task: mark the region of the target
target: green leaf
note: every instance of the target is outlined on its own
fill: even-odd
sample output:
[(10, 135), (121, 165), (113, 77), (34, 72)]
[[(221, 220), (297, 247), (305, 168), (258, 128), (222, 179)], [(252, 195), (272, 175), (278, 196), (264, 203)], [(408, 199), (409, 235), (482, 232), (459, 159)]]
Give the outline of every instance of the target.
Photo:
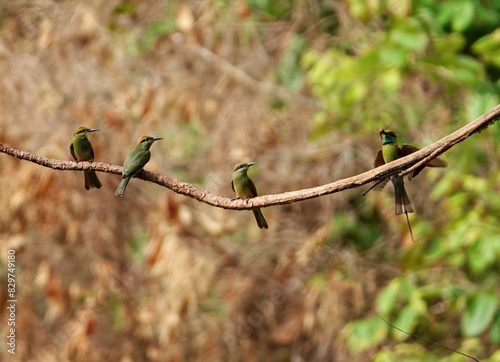
[(389, 33), (389, 42), (400, 47), (409, 51), (422, 51), (427, 46), (428, 42), (427, 35), (418, 20), (412, 18), (408, 18), (398, 26)]
[(479, 294), (471, 299), (461, 320), (461, 329), (464, 335), (468, 337), (476, 336), (483, 332), (486, 329), (493, 319), (497, 310), (498, 298), (495, 294)]
[(447, 68), (452, 72), (456, 80), (467, 85), (474, 86), (479, 84), (479, 79), (478, 75), (481, 75), (483, 71), (481, 63), (475, 59), (466, 55), (456, 55), (453, 62), (449, 63)]
[(485, 238), (478, 238), (472, 245), (469, 251), (469, 257), (468, 261), (471, 268), (477, 274), (481, 273), (496, 260), (496, 253), (494, 241), (490, 241)]
[(463, 34), (457, 33), (453, 33), (451, 34), (445, 34), (442, 36), (433, 40), (433, 43), (437, 52), (442, 53), (442, 52), (450, 54), (458, 53), (462, 51), (466, 45), (466, 40)]
[(389, 313), (393, 308), (396, 301), (399, 290), (399, 279), (394, 279), (380, 292), (377, 298), (376, 303), (376, 308), (378, 313), (383, 316), (388, 316)]
[(402, 82), (401, 74), (398, 69), (392, 68), (380, 74), (379, 79), (380, 79), (380, 83), (383, 89), (384, 93), (390, 95), (395, 93), (399, 88)]
[(471, 26), (473, 22), (475, 13), (474, 4), (470, 1), (456, 1), (454, 3), (456, 7), (454, 15), (452, 21), (452, 29), (457, 32), (462, 32)]
[(388, 327), (386, 323), (379, 317), (372, 317), (370, 318), (354, 322), (348, 325), (346, 331), (348, 336), (347, 341), (349, 347), (353, 352), (358, 353), (377, 345), (385, 339), (387, 335)]
[(416, 288), (413, 282), (407, 277), (401, 280), (401, 287), (400, 287), (402, 294), (405, 298), (406, 300), (410, 300), (413, 296)]
[(472, 50), (477, 54), (481, 56), (483, 60), (496, 66), (500, 68), (500, 29), (496, 29), (495, 31), (477, 40), (472, 46)]
[(379, 58), (379, 62), (386, 67), (393, 67), (402, 68), (407, 65), (408, 56), (407, 52), (403, 49), (399, 48), (390, 48), (382, 50), (378, 54)]
[(495, 51), (499, 51), (500, 47), (500, 29), (496, 29), (496, 30), (489, 34), (482, 37), (472, 44), (472, 48), (475, 53), (480, 54)]
[(414, 311), (420, 315), (425, 315), (428, 311), (427, 305), (426, 301), (422, 298), (422, 294), (420, 290), (416, 290), (416, 291), (410, 300), (409, 307), (411, 307)]
[(493, 342), (493, 343), (500, 344), (500, 311), (498, 311), (496, 315), (496, 317), (492, 324), (492, 327), (490, 333), (491, 338)]
[[(417, 324), (418, 312), (410, 306), (405, 306), (401, 311), (398, 316), (396, 320), (393, 324), (397, 327), (406, 332), (412, 333)], [(395, 329), (392, 333), (395, 339), (399, 341), (402, 341), (410, 337), (410, 336)]]
[(452, 30), (456, 32), (462, 32), (466, 29), (472, 25), (474, 18), (475, 10), (474, 5), (471, 1), (465, 0), (457, 0), (444, 2), (439, 6), (438, 16), (437, 19), (441, 24), (443, 26), (451, 25)]

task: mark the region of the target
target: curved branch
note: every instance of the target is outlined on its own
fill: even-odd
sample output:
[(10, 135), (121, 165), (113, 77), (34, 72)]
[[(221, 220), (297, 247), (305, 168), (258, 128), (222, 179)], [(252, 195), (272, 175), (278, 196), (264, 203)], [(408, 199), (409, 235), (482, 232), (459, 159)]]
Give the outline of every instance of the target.
[[(457, 144), (463, 141), (472, 135), (480, 132), (500, 119), (500, 104), (495, 107), (474, 121), (461, 128), (449, 135), (439, 140), (406, 158), (416, 158), (417, 162), (412, 166), (403, 172), (402, 175), (408, 174), (414, 170), (428, 162), (432, 159), (438, 156)], [(426, 155), (422, 158), (418, 156)]]
[[(170, 189), (175, 192), (195, 199), (212, 206), (234, 210), (247, 210), (253, 207), (265, 207), (292, 203), (335, 193), (360, 186), (386, 178), (393, 174), (398, 173), (404, 175), (443, 153), (458, 143), (479, 132), (495, 122), (500, 118), (500, 104), (496, 107), (460, 129), (430, 145), (410, 155), (361, 174), (316, 187), (278, 194), (259, 196), (247, 201), (228, 198), (215, 195), (195, 185), (179, 181), (169, 177), (143, 170), (136, 175), (137, 178), (152, 182)], [(55, 170), (70, 171), (82, 171), (87, 169), (114, 174), (120, 174), (123, 167), (101, 162), (78, 162), (51, 159), (25, 151), (19, 150), (0, 144), (0, 153), (4, 153), (19, 159), (30, 161)]]

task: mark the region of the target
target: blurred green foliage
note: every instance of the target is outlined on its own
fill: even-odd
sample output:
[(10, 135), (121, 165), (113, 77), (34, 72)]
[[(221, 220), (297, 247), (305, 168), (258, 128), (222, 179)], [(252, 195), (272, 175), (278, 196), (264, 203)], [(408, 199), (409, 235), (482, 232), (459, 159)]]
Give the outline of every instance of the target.
[[(420, 135), (420, 128), (433, 121), (434, 141), (499, 104), (500, 44), (500, 3), (472, 0), (432, 1), (428, 0), (374, 1), (348, 0), (350, 39), (332, 44), (326, 51), (306, 50), (301, 59), (311, 90), (324, 107), (315, 115), (312, 139), (327, 137), (333, 132), (346, 137), (368, 134), (393, 122), (392, 128), (403, 134)], [(439, 214), (440, 232), (428, 234), (429, 223), (419, 214), (414, 222), (418, 244), (405, 253), (401, 253), (393, 263), (403, 265), (408, 269), (381, 290), (375, 303), (376, 313), (407, 332), (421, 335), (431, 340), (462, 338), (462, 344), (449, 346), (470, 354), (485, 352), (478, 338), (500, 345), (500, 205), (498, 155), (499, 127), (495, 124), (482, 134), (469, 139), (447, 157), (450, 167), (432, 181), (434, 188), (426, 197), (440, 201)], [(390, 339), (409, 342), (386, 347), (375, 355), (374, 361), (449, 361), (451, 357), (439, 358), (445, 351), (428, 352), (421, 342), (390, 328), (377, 315), (349, 323), (345, 330), (349, 347), (355, 352), (363, 352)], [(381, 222), (379, 217), (353, 219), (353, 215), (345, 212), (332, 216), (332, 232), (352, 240), (354, 245), (365, 245)], [(411, 86), (417, 82), (433, 93), (433, 97), (415, 92)], [(454, 111), (445, 119), (440, 119), (438, 110), (450, 109)], [(438, 316), (432, 311), (444, 307)], [(499, 360), (493, 355), (490, 361)], [(362, 223), (363, 227), (351, 227)], [(426, 114), (431, 109), (435, 114)], [(379, 242), (386, 236), (382, 233)]]

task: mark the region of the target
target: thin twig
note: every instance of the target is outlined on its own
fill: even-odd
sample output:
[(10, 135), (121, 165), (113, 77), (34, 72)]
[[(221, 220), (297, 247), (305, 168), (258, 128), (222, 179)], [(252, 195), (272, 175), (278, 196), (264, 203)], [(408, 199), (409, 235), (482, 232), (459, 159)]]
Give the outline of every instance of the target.
[(459, 351), (446, 346), (436, 342), (434, 342), (424, 337), (407, 332), (390, 323), (382, 317), (380, 317), (383, 321), (391, 327), (403, 333), (413, 337), (416, 338), (420, 339), (432, 344), (448, 350), (466, 357), (471, 359), (477, 362), (481, 362), (478, 359), (472, 356)]

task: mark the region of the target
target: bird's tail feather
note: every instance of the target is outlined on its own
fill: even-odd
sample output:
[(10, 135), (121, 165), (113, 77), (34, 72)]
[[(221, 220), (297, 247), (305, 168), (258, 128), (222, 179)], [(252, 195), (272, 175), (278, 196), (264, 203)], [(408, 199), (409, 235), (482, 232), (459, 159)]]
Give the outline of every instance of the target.
[(126, 177), (122, 179), (116, 190), (115, 195), (121, 197), (125, 192), (127, 186), (130, 179), (130, 177)]
[(395, 213), (396, 215), (400, 215), (404, 213), (413, 213), (414, 209), (404, 187), (405, 186), (401, 187), (402, 188), (395, 187)]
[(415, 243), (415, 239), (413, 235), (413, 233), (409, 219), (408, 214), (409, 213), (405, 212), (405, 216), (406, 216), (407, 223), (409, 230), (411, 239), (413, 243)]
[(93, 170), (86, 170), (84, 171), (85, 181), (85, 187), (88, 191), (91, 188), (95, 188), (99, 189), (102, 185), (95, 171)]
[(260, 229), (261, 228), (268, 229), (268, 225), (260, 209), (258, 208), (256, 209), (252, 209), (253, 212), (256, 219), (257, 223)]

